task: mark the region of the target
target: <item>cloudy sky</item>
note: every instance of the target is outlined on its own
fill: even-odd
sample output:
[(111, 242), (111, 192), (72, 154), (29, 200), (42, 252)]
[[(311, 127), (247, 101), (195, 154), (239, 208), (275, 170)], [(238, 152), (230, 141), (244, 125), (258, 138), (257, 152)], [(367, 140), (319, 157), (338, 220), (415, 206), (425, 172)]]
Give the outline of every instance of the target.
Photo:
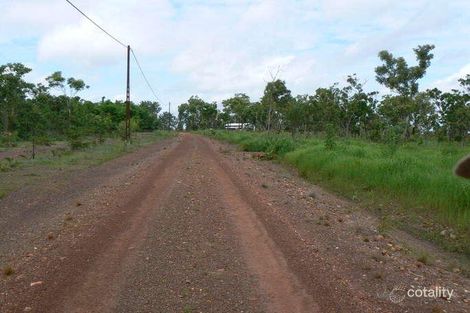
[[(255, 100), (259, 98), (271, 72), (280, 67), (280, 78), (285, 80), (294, 94), (312, 93), (316, 88), (343, 81), (348, 74), (357, 73), (368, 90), (384, 90), (375, 82), (374, 67), (378, 65), (377, 52), (386, 48), (396, 55), (404, 55), (411, 64), (415, 62), (412, 49), (420, 44), (431, 43), (436, 45), (435, 57), (426, 77), (421, 84), (421, 88), (436, 87), (447, 89), (456, 87), (456, 80), (470, 72), (470, 0), (415, 0), (411, 1), (389, 0), (226, 0), (73, 0), (75, 4), (122, 41), (131, 45), (136, 53), (161, 102), (179, 104), (196, 94), (209, 101), (219, 101), (238, 92), (245, 92)], [(123, 98), (125, 90), (125, 49), (115, 43), (81, 16), (64, 0), (0, 0), (0, 63), (22, 62), (34, 69), (28, 80), (38, 82), (54, 71), (62, 70), (65, 75), (83, 79), (92, 87), (82, 95), (90, 99), (111, 98)], [(137, 100), (154, 98), (132, 64), (132, 99)]]

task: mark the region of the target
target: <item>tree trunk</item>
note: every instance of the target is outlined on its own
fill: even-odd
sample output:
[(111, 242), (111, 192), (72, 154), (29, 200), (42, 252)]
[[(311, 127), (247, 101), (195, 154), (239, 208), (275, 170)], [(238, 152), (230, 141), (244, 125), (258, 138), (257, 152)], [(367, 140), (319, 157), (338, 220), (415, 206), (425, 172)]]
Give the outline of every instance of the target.
[(6, 134), (8, 132), (9, 128), (9, 121), (7, 109), (5, 108), (2, 112), (2, 118), (3, 130)]

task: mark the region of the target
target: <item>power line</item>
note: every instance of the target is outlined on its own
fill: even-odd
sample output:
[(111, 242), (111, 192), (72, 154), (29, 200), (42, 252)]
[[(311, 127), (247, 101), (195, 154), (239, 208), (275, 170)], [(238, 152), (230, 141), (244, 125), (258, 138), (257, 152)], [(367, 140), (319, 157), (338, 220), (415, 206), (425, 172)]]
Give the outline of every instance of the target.
[(112, 35), (108, 32), (102, 27), (89, 17), (69, 0), (65, 0), (82, 15), (95, 25), (97, 27), (110, 37), (119, 44), (124, 47), (127, 48), (127, 45), (125, 44), (114, 36)]
[(147, 85), (156, 99), (161, 103), (161, 101), (155, 92), (148, 80), (141, 66), (133, 49), (131, 49), (131, 52), (136, 63), (139, 69), (141, 74)]
[[(111, 38), (120, 45), (127, 49), (128, 45), (125, 44), (114, 36), (112, 35), (108, 32), (102, 27), (89, 17), (81, 10), (69, 0), (66, 0), (70, 5), (91, 22), (97, 27)], [(152, 87), (143, 70), (133, 49), (130, 50), (137, 65), (141, 74), (147, 85), (150, 90), (156, 99), (161, 103), (161, 101)]]

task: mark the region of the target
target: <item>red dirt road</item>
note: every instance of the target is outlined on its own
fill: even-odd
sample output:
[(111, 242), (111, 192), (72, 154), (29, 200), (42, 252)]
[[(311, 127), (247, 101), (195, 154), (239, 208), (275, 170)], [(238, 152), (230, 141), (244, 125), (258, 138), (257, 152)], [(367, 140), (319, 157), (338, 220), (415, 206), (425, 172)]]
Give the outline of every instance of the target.
[[(418, 266), (412, 258), (402, 253), (393, 239), (376, 236), (373, 218), (352, 210), (347, 203), (307, 184), (288, 171), (275, 164), (255, 160), (231, 147), (196, 135), (184, 134), (177, 138), (158, 143), (95, 168), (78, 173), (66, 184), (58, 178), (32, 190), (19, 190), (0, 201), (0, 233), (3, 239), (0, 245), (0, 265), (9, 264), (16, 273), (2, 277), (0, 288), (0, 312), (270, 312), (275, 313), (346, 312), (432, 312), (439, 309), (448, 312), (466, 312), (469, 284), (467, 279), (438, 267)], [(439, 284), (457, 289), (454, 299), (406, 299), (395, 304), (384, 293), (395, 285), (413, 283), (428, 286)], [(49, 193), (62, 185), (63, 192)], [(372, 238), (366, 242), (364, 236)]]

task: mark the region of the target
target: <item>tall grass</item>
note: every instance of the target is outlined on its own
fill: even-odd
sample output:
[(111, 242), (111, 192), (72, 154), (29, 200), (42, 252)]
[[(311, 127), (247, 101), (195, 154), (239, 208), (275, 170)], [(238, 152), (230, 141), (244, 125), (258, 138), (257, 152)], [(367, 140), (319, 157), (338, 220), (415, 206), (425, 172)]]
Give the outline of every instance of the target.
[(462, 230), (467, 234), (470, 227), (470, 182), (454, 176), (452, 172), (455, 164), (459, 159), (468, 153), (470, 149), (447, 143), (430, 142), (422, 144), (412, 143), (397, 147), (358, 140), (346, 139), (337, 140), (335, 148), (326, 149), (323, 138), (314, 138), (302, 137), (295, 139), (286, 134), (274, 134), (247, 132), (237, 132), (218, 131), (210, 133), (213, 137), (238, 144), (246, 151), (264, 151), (297, 168), (301, 174), (310, 180), (350, 195), (358, 193), (371, 195), (377, 201), (390, 201), (403, 208), (404, 212), (414, 213)]

